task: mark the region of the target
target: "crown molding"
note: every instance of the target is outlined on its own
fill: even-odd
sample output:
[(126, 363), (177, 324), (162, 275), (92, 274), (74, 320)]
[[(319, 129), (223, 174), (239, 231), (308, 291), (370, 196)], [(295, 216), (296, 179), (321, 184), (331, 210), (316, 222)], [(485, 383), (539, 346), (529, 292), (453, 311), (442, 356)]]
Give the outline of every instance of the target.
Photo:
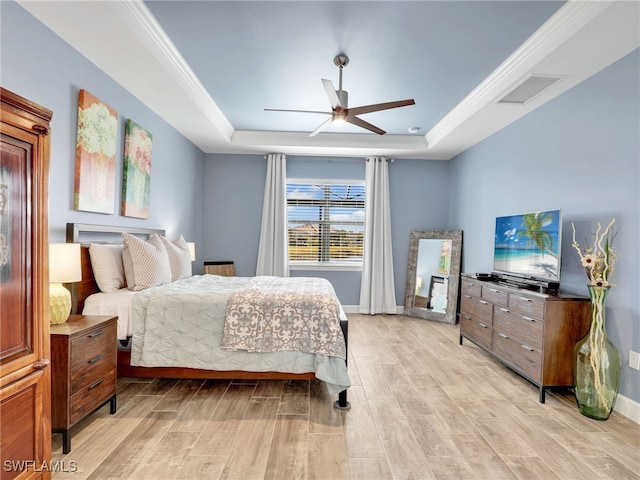
[(230, 139), (234, 132), (234, 128), (222, 111), (211, 97), (189, 65), (170, 39), (142, 0), (125, 0), (127, 1), (111, 2), (114, 8), (119, 10), (123, 21), (129, 24), (130, 28), (147, 47), (152, 55), (163, 64), (166, 70), (178, 82), (185, 93), (192, 99), (194, 104), (202, 113), (221, 132), (225, 138)]
[[(430, 147), (436, 147), (439, 143), (487, 105), (494, 102), (524, 79), (538, 64), (552, 52), (558, 49), (574, 35), (592, 21), (605, 10), (610, 7), (612, 2), (591, 2), (570, 0), (562, 7), (466, 97), (426, 134), (426, 138)], [(548, 72), (548, 74), (555, 74), (559, 72)]]

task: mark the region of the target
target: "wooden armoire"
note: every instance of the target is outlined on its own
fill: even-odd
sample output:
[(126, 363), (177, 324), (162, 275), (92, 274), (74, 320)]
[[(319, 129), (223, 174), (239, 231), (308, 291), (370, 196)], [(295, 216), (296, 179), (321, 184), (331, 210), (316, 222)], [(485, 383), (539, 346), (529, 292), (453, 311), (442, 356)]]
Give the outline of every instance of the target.
[(0, 87), (0, 135), (1, 139), (0, 156), (0, 474), (1, 480), (51, 478), (51, 453), (48, 276), (48, 187), (51, 111)]

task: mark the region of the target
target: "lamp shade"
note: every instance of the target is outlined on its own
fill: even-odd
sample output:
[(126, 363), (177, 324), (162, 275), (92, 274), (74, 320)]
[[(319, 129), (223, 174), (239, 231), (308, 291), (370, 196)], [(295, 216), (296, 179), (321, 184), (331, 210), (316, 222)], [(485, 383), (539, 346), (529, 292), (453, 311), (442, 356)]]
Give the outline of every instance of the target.
[(190, 254), (190, 258), (192, 262), (195, 261), (196, 257), (195, 256), (195, 243), (191, 242), (187, 242), (187, 244)]
[(80, 256), (80, 244), (74, 243), (55, 243), (49, 245), (49, 273), (50, 277), (49, 281), (52, 283), (66, 283), (79, 282), (82, 278)]

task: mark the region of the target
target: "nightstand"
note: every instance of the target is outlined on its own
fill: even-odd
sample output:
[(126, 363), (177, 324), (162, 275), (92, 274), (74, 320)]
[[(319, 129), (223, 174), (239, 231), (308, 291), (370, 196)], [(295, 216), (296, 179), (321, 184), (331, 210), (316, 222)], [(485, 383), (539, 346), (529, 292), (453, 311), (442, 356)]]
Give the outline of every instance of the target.
[(71, 315), (66, 323), (50, 326), (52, 381), (52, 431), (63, 435), (63, 454), (69, 453), (71, 445), (71, 429), (81, 420), (110, 401), (110, 413), (114, 414), (116, 410), (117, 344), (117, 316), (95, 316)]

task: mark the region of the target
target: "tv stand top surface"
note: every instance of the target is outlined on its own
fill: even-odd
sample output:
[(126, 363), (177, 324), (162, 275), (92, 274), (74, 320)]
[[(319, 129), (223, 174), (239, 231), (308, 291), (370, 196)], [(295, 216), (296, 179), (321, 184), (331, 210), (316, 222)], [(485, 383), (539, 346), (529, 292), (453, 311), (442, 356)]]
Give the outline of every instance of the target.
[(544, 294), (557, 295), (559, 292), (559, 283), (522, 277), (513, 276), (495, 272), (489, 273), (462, 274), (468, 278), (475, 278), (476, 280), (493, 283), (509, 287), (531, 291)]

